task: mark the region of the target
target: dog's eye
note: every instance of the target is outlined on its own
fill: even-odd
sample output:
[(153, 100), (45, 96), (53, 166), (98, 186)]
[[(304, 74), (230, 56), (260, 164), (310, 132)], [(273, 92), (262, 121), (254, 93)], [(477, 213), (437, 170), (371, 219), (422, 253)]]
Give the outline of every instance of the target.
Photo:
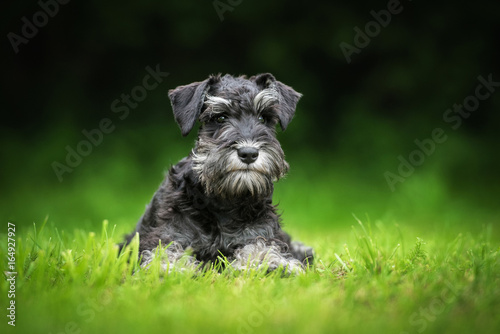
[(218, 123), (222, 123), (226, 121), (227, 120), (227, 116), (219, 116), (216, 118), (216, 122)]
[(261, 123), (265, 123), (266, 121), (266, 119), (262, 116), (261, 115), (258, 119), (259, 122)]

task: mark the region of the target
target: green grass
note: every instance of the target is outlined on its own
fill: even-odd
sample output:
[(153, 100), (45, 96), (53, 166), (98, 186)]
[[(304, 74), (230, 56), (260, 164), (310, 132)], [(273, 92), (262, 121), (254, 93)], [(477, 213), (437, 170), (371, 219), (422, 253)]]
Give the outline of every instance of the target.
[[(366, 332), (389, 333), (468, 333), (472, 332), (493, 333), (500, 329), (500, 247), (489, 225), (475, 235), (451, 227), (439, 230), (428, 228), (405, 228), (379, 221), (372, 223), (352, 218), (352, 228), (332, 228), (321, 233), (303, 233), (305, 229), (294, 229), (294, 234), (303, 235), (306, 242), (315, 247), (318, 257), (315, 265), (304, 274), (290, 277), (256, 271), (243, 272), (206, 270), (200, 273), (173, 273), (167, 276), (160, 274), (158, 261), (153, 262), (149, 270), (140, 269), (134, 260), (137, 255), (137, 239), (120, 256), (115, 243), (121, 240), (120, 228), (104, 222), (100, 234), (79, 229), (68, 231), (49, 224), (34, 225), (32, 229), (18, 232), (16, 250), (17, 281), (16, 294), (16, 328), (8, 327), (4, 315), (1, 326), (12, 333), (300, 333)], [(7, 281), (1, 280), (2, 307), (6, 305)], [(7, 244), (6, 235), (1, 235), (2, 246)], [(4, 260), (6, 247), (1, 247), (1, 255)]]
[[(165, 277), (159, 271), (159, 263), (153, 263), (150, 270), (138, 270), (134, 244), (121, 256), (115, 246), (126, 232), (130, 232), (162, 179), (162, 171), (188, 153), (193, 141), (174, 142), (179, 130), (165, 131), (160, 127), (153, 132), (166, 133), (159, 142), (170, 142), (163, 150), (147, 145), (139, 151), (135, 145), (151, 132), (128, 131), (131, 137), (111, 136), (60, 184), (49, 165), (64, 152), (64, 145), (78, 142), (79, 136), (66, 141), (45, 139), (12, 147), (13, 158), (3, 157), (7, 171), (0, 176), (0, 217), (5, 227), (0, 232), (0, 251), (2, 270), (6, 272), (7, 222), (16, 223), (16, 328), (8, 326), (6, 315), (8, 282), (0, 280), (0, 333), (272, 333), (444, 333), (500, 333), (500, 295), (498, 187), (490, 174), (466, 168), (456, 156), (464, 156), (463, 143), (450, 139), (446, 147), (455, 149), (456, 155), (444, 151), (432, 157), (392, 193), (383, 176), (385, 170), (394, 170), (397, 155), (408, 150), (399, 148), (380, 155), (371, 153), (372, 145), (363, 150), (364, 140), (351, 152), (331, 156), (297, 149), (292, 144), (285, 148), (292, 169), (287, 178), (277, 184), (273, 199), (283, 214), (284, 227), (294, 237), (314, 247), (317, 257), (315, 264), (303, 275), (288, 277), (260, 272), (208, 271), (201, 273), (173, 273)], [(458, 166), (467, 172), (467, 176), (452, 178), (449, 166)], [(382, 137), (373, 136), (376, 144), (386, 147)], [(477, 183), (471, 175), (484, 175), (483, 183)], [(478, 161), (470, 154), (464, 157), (469, 161)]]

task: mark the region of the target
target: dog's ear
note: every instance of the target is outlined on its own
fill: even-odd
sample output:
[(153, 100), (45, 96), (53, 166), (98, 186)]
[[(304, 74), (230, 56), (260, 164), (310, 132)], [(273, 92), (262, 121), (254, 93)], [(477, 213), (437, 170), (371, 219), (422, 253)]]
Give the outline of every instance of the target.
[(201, 82), (196, 82), (186, 85), (178, 87), (169, 91), (168, 95), (170, 99), (175, 119), (181, 130), (182, 135), (187, 136), (194, 126), (201, 112), (204, 102), (204, 98), (210, 87), (214, 83), (218, 80), (218, 76), (210, 76), (209, 78)]
[(269, 73), (264, 73), (251, 77), (250, 80), (252, 80), (262, 89), (271, 88), (276, 89), (279, 95), (278, 114), (280, 125), (284, 132), (291, 121), (295, 113), (296, 106), (302, 94), (298, 93), (292, 88), (275, 79), (273, 75)]

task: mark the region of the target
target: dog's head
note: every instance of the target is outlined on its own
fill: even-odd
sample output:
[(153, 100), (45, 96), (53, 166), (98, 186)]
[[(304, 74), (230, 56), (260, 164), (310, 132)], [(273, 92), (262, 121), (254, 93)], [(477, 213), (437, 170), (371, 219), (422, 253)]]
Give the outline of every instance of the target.
[(276, 126), (278, 122), (284, 131), (294, 116), (296, 105), (301, 95), (288, 86), (278, 81), (270, 74), (261, 74), (249, 78), (217, 75), (200, 82), (178, 87), (168, 92), (175, 118), (184, 137), (190, 132), (198, 120), (201, 122), (197, 144), (193, 150), (193, 169), (197, 174), (207, 193), (226, 198), (246, 196), (259, 197), (269, 196), (272, 192), (272, 183), (285, 175), (288, 170), (288, 165), (284, 159), (284, 154), (276, 137)]

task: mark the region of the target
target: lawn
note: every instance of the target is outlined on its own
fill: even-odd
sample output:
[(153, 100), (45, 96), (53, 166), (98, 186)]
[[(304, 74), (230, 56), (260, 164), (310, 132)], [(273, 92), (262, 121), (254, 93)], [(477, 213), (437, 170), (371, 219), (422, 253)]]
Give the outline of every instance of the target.
[[(438, 232), (434, 229), (405, 229), (392, 224), (362, 222), (353, 218), (352, 228), (326, 230), (322, 233), (304, 234), (304, 240), (315, 247), (319, 260), (304, 274), (291, 277), (255, 271), (242, 272), (207, 270), (200, 272), (176, 272), (166, 276), (160, 273), (158, 260), (148, 270), (140, 269), (136, 264), (137, 242), (119, 256), (116, 244), (120, 239), (115, 227), (104, 221), (100, 232), (96, 233), (78, 229), (67, 231), (43, 223), (34, 225), (31, 230), (19, 234), (16, 239), (16, 327), (7, 326), (11, 333), (136, 333), (140, 332), (171, 333), (282, 333), (373, 332), (388, 333), (496, 332), (500, 327), (499, 242), (492, 238), (491, 226), (485, 226), (479, 234), (447, 228)], [(2, 299), (7, 295), (7, 281), (2, 281), (1, 289)], [(2, 236), (2, 244), (6, 244), (6, 238)], [(6, 255), (2, 247), (2, 259)], [(6, 327), (5, 317), (2, 326)]]
[[(317, 256), (315, 264), (302, 275), (285, 277), (279, 272), (268, 274), (257, 271), (208, 270), (197, 272), (175, 272), (166, 276), (159, 271), (159, 263), (155, 261), (147, 271), (137, 265), (137, 243), (133, 244), (120, 255), (116, 246), (126, 232), (130, 232), (161, 179), (161, 169), (189, 150), (181, 147), (178, 153), (167, 152), (165, 161), (153, 161), (150, 174), (139, 173), (132, 153), (113, 148), (114, 159), (106, 160), (107, 147), (92, 156), (101, 163), (84, 165), (57, 187), (42, 177), (35, 192), (15, 176), (5, 193), (10, 194), (2, 208), (2, 217), (13, 211), (23, 218), (15, 222), (15, 298), (8, 297), (11, 284), (6, 279), (0, 282), (3, 309), (1, 333), (22, 333), (331, 333), (336, 332), (359, 333), (371, 332), (384, 333), (496, 333), (500, 331), (500, 238), (497, 212), (481, 205), (484, 201), (462, 196), (464, 192), (451, 191), (430, 162), (391, 194), (383, 177), (383, 169), (350, 166), (339, 157), (332, 164), (304, 153), (292, 153), (289, 158), (292, 168), (288, 178), (276, 184), (275, 200), (281, 209), (285, 229), (298, 239), (314, 247)], [(3, 272), (12, 271), (9, 266), (7, 221), (0, 236)], [(7, 308), (10, 300), (15, 300), (15, 327), (8, 325)], [(331, 172), (322, 175), (309, 173), (320, 166)], [(45, 164), (37, 160), (40, 156), (29, 156), (35, 166)], [(28, 219), (50, 213), (47, 219)], [(24, 195), (23, 202), (14, 194)]]

